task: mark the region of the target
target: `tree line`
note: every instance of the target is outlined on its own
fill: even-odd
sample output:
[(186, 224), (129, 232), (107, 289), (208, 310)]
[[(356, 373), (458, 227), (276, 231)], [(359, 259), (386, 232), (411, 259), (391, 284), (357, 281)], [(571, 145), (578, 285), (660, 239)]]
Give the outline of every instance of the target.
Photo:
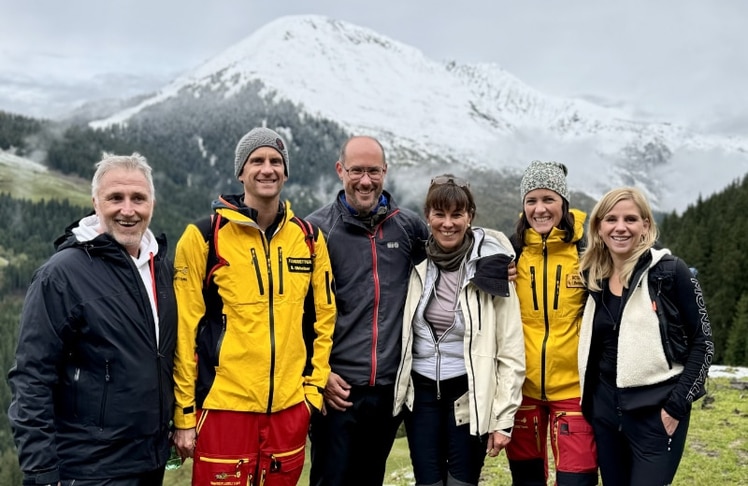
[(697, 269), (713, 330), (715, 346), (715, 362), (729, 365), (748, 366), (748, 265), (748, 219), (745, 215), (745, 210), (748, 206), (748, 175), (735, 181), (722, 191), (706, 199), (700, 198), (681, 215), (673, 214), (667, 215), (660, 224), (662, 242), (691, 266)]

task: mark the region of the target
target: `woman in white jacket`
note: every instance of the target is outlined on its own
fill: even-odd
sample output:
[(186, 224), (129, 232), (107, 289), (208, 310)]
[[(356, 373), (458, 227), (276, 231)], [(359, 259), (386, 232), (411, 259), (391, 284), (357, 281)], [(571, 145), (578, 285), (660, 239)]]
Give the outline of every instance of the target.
[(475, 214), (475, 203), (467, 182), (451, 175), (432, 178), (424, 209), (432, 233), (427, 243), (427, 259), (416, 267), (411, 274), (404, 315), (401, 365), (397, 376), (394, 414), (399, 414), (404, 404), (411, 412), (405, 414), (405, 423), (416, 482), (420, 485), (477, 485), (485, 455), (495, 456), (509, 443), (515, 414), (521, 401), (521, 391), (525, 375), (524, 340), (518, 301), (513, 284), (508, 280), (508, 267), (514, 256), (511, 244), (503, 234), (496, 231), (470, 226)]

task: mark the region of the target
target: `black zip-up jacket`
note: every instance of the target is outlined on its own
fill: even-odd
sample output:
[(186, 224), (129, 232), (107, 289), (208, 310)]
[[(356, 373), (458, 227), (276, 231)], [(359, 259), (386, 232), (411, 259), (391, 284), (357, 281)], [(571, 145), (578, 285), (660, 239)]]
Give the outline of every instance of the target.
[(333, 272), (338, 315), (336, 321), (330, 360), (331, 370), (338, 374), (350, 384), (355, 386), (394, 385), (400, 358), (403, 308), (411, 269), (425, 257), (424, 243), (428, 236), (428, 230), (424, 222), (412, 211), (398, 207), (388, 192), (383, 192), (389, 203), (386, 214), (374, 218), (370, 224), (354, 216), (341, 201), (344, 192), (340, 191), (335, 200), (306, 218), (322, 230), (326, 238)]
[(9, 372), (12, 400), (8, 414), (18, 451), (25, 484), (56, 484), (59, 478), (95, 479), (113, 478), (147, 472), (164, 466), (169, 454), (169, 424), (173, 411), (173, 360), (176, 337), (176, 307), (172, 283), (173, 267), (167, 256), (165, 237), (158, 238), (159, 250), (150, 263), (156, 289), (160, 334), (157, 346), (152, 308), (146, 289), (135, 265), (126, 250), (106, 233), (86, 242), (78, 242), (71, 232), (74, 223), (58, 241), (57, 252), (37, 270), (28, 290), (22, 314), (15, 363)]

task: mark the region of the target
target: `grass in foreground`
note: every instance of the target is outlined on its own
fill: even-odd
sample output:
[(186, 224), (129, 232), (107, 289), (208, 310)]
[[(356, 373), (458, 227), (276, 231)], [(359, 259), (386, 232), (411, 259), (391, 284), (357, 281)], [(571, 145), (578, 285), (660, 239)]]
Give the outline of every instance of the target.
[[(685, 453), (673, 484), (692, 485), (722, 484), (727, 485), (748, 485), (748, 378), (741, 381), (719, 378), (709, 380), (707, 396), (696, 402), (692, 415)], [(414, 484), (406, 438), (398, 438), (389, 457), (385, 484), (389, 486), (410, 486)], [(505, 453), (496, 458), (486, 458), (481, 481), (481, 486), (511, 486), (511, 479)], [(191, 460), (178, 470), (167, 472), (164, 484), (168, 486), (186, 486), (190, 484), (191, 470)], [(309, 462), (307, 457), (300, 485), (307, 485)]]

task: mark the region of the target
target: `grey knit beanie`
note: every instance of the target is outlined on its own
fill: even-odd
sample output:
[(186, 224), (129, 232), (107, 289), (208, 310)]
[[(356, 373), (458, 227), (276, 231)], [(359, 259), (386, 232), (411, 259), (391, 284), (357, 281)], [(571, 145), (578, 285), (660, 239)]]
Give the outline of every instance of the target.
[(281, 155), (283, 159), (285, 176), (289, 176), (289, 158), (287, 148), (285, 143), (278, 133), (270, 129), (262, 127), (258, 127), (253, 129), (241, 138), (237, 145), (235, 152), (235, 177), (239, 177), (245, 163), (252, 152), (261, 147), (270, 147), (276, 149)]
[(523, 205), (526, 194), (534, 189), (548, 189), (557, 193), (568, 202), (570, 201), (567, 186), (566, 176), (568, 172), (567, 168), (564, 164), (557, 162), (544, 162), (536, 160), (531, 162), (525, 171), (520, 186), (521, 198)]

